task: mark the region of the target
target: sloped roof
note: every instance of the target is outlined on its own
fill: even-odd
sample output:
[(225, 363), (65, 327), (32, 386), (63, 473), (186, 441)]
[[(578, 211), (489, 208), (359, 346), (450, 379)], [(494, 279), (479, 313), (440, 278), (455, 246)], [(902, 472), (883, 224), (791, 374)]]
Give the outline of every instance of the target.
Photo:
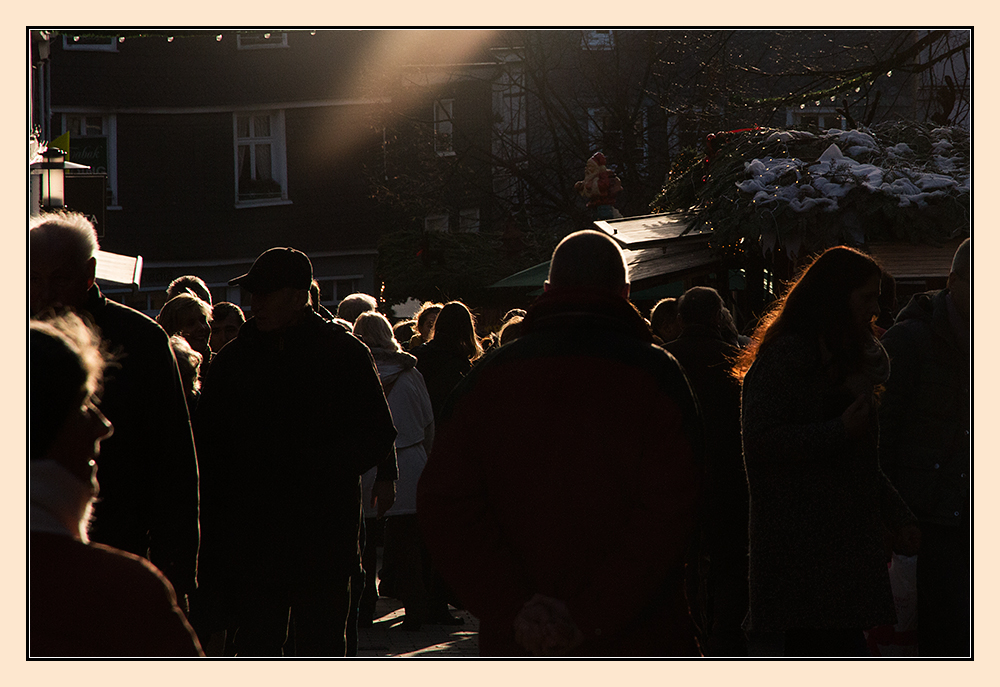
[(939, 245), (895, 243), (872, 244), (868, 246), (870, 252), (891, 275), (897, 280), (936, 278), (948, 278), (954, 254), (964, 238), (956, 238)]

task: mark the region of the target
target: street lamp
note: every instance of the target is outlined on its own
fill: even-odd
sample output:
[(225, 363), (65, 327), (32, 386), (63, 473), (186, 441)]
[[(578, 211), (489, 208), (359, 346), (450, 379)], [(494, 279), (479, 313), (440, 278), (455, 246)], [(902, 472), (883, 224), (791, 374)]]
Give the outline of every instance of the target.
[(90, 167), (65, 160), (65, 153), (57, 148), (49, 147), (38, 155), (42, 161), (34, 162), (30, 165), (32, 180), (32, 209), (36, 211), (61, 209), (65, 204), (65, 169), (89, 169)]

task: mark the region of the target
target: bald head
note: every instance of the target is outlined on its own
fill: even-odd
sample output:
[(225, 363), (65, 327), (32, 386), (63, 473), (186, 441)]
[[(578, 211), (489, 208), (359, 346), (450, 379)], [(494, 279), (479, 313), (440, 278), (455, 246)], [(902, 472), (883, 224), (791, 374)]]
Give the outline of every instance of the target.
[(561, 288), (588, 288), (601, 290), (627, 297), (629, 288), (627, 268), (621, 249), (612, 239), (602, 232), (587, 230), (573, 233), (563, 239), (554, 250), (545, 287), (546, 291)]

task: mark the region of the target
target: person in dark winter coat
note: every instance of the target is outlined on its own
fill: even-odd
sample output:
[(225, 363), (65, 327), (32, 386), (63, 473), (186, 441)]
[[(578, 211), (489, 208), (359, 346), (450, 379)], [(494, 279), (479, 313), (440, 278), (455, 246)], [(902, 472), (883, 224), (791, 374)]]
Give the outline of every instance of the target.
[(684, 293), (678, 303), (679, 337), (663, 345), (680, 362), (698, 401), (705, 425), (707, 474), (702, 549), (709, 557), (708, 598), (708, 644), (705, 648), (708, 656), (746, 656), (747, 648), (742, 626), (749, 604), (747, 578), (749, 495), (742, 454), (740, 419), (740, 384), (730, 373), (739, 349), (726, 339), (725, 305), (716, 290), (708, 287), (693, 287)]
[(887, 530), (894, 535), (893, 550), (908, 556), (918, 551), (920, 534), (915, 518), (881, 470), (878, 453), (878, 424), (874, 406), (876, 386), (884, 384), (889, 372), (888, 358), (874, 335), (872, 324), (877, 315), (881, 269), (868, 255), (842, 245), (823, 252), (797, 278), (755, 330), (752, 342), (742, 353), (734, 371), (742, 378), (742, 424), (744, 457), (750, 492), (749, 630), (752, 656), (773, 652), (789, 656), (867, 656), (863, 630), (896, 621), (885, 556), (883, 534)]
[(360, 568), (361, 474), (391, 454), (395, 431), (369, 350), (342, 326), (326, 321), (308, 306), (312, 267), (306, 255), (291, 248), (274, 248), (260, 255), (248, 273), (231, 281), (251, 292), (253, 316), (217, 356), (203, 387), (194, 424), (202, 457), (204, 545), (202, 567), (205, 626), (209, 631), (237, 626), (234, 643), (238, 656), (280, 656), (287, 638), (290, 608), (295, 631), (295, 656), (344, 656), (352, 574)]
[(971, 355), (971, 240), (965, 240), (956, 253), (946, 289), (914, 295), (881, 340), (891, 359), (891, 375), (887, 383), (881, 415), (882, 453), (885, 470), (919, 520), (923, 538), (917, 564), (919, 647), (921, 656), (970, 656), (971, 423)]
[(140, 557), (89, 541), (89, 516), (99, 490), (97, 461), (102, 441), (111, 436), (113, 428), (96, 404), (105, 363), (98, 336), (73, 314), (32, 322), (29, 331), (29, 495), (28, 655), (34, 657), (193, 657), (202, 655), (198, 641), (179, 606), (173, 588), (159, 570)]
[(409, 351), (418, 359), (417, 368), (423, 375), (436, 418), (440, 412), (448, 396), (465, 374), (472, 368), (473, 362), (481, 356), (483, 351), (475, 330), (475, 318), (466, 306), (457, 300), (444, 305), (434, 322), (431, 340)]
[(576, 656), (690, 656), (698, 653), (683, 591), (683, 563), (695, 526), (700, 473), (699, 420), (689, 387), (675, 359), (656, 345), (644, 320), (629, 302), (627, 273), (621, 250), (603, 233), (588, 231), (568, 235), (553, 252), (546, 292), (526, 313), (521, 337), (490, 352), (460, 384), (442, 412), (433, 450), (418, 486), (417, 505), (421, 524), (432, 558), (468, 610), (480, 619), (479, 652), (485, 656), (569, 655)]
[(93, 224), (77, 213), (44, 214), (33, 220), (30, 230), (30, 303), (34, 315), (49, 308), (70, 307), (96, 325), (106, 346), (118, 361), (106, 372), (101, 410), (115, 426), (115, 433), (102, 446), (101, 468), (102, 496), (95, 509), (91, 540), (147, 558), (169, 578), (179, 595), (189, 594), (196, 589), (199, 541), (199, 497), (198, 466), (185, 397), (177, 365), (166, 333), (154, 321), (133, 309), (105, 298), (95, 282), (98, 243)]

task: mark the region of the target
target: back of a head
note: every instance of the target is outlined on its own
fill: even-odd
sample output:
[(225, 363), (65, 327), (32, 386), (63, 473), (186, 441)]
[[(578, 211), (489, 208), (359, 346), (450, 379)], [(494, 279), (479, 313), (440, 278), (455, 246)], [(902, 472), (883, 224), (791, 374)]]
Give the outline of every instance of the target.
[(408, 342), (415, 332), (415, 320), (405, 320), (398, 322), (392, 326), (393, 335), (398, 341), (403, 343)]
[(717, 319), (724, 306), (722, 298), (714, 288), (700, 286), (696, 286), (684, 292), (678, 301), (677, 310), (677, 315), (681, 319), (683, 326), (696, 325), (712, 326), (717, 323)]
[(623, 254), (617, 243), (601, 231), (583, 230), (566, 236), (556, 247), (551, 258), (547, 283), (549, 289), (574, 288), (588, 288), (619, 294), (628, 282), (628, 273)]
[(372, 350), (385, 350), (399, 352), (401, 347), (394, 337), (392, 328), (388, 320), (383, 314), (373, 311), (360, 313), (354, 325), (354, 334)]
[(242, 309), (235, 304), (227, 301), (223, 301), (217, 303), (212, 306), (212, 315), (211, 319), (214, 321), (219, 321), (231, 318), (235, 318), (241, 323), (245, 322), (245, 315)]
[(37, 460), (45, 457), (57, 434), (71, 412), (81, 401), (81, 395), (96, 393), (101, 381), (105, 360), (100, 348), (100, 339), (80, 318), (72, 314), (64, 314), (47, 321), (31, 320), (29, 335), (29, 459)]
[(678, 309), (678, 299), (674, 298), (664, 298), (656, 303), (650, 313), (650, 325), (654, 331), (659, 331), (660, 328), (672, 321), (676, 318)]
[(206, 283), (200, 278), (194, 275), (184, 275), (173, 280), (169, 285), (166, 291), (168, 300), (189, 291), (199, 298), (211, 305), (212, 305), (212, 298), (211, 293)]
[(470, 357), (477, 357), (483, 352), (475, 331), (475, 319), (470, 310), (461, 301), (452, 301), (445, 304), (438, 315), (434, 323), (432, 340), (448, 345), (461, 347)]
[(373, 296), (363, 293), (355, 293), (347, 296), (338, 305), (336, 316), (353, 324), (361, 313), (377, 310), (377, 302)]
[(845, 246), (836, 246), (826, 250), (804, 269), (793, 283), (783, 299), (775, 322), (780, 324), (780, 331), (795, 331), (812, 335), (823, 335), (829, 332), (845, 332), (851, 329), (851, 306), (850, 299), (852, 292), (863, 287), (873, 279), (881, 280), (882, 271), (878, 263), (870, 256), (856, 249)]

